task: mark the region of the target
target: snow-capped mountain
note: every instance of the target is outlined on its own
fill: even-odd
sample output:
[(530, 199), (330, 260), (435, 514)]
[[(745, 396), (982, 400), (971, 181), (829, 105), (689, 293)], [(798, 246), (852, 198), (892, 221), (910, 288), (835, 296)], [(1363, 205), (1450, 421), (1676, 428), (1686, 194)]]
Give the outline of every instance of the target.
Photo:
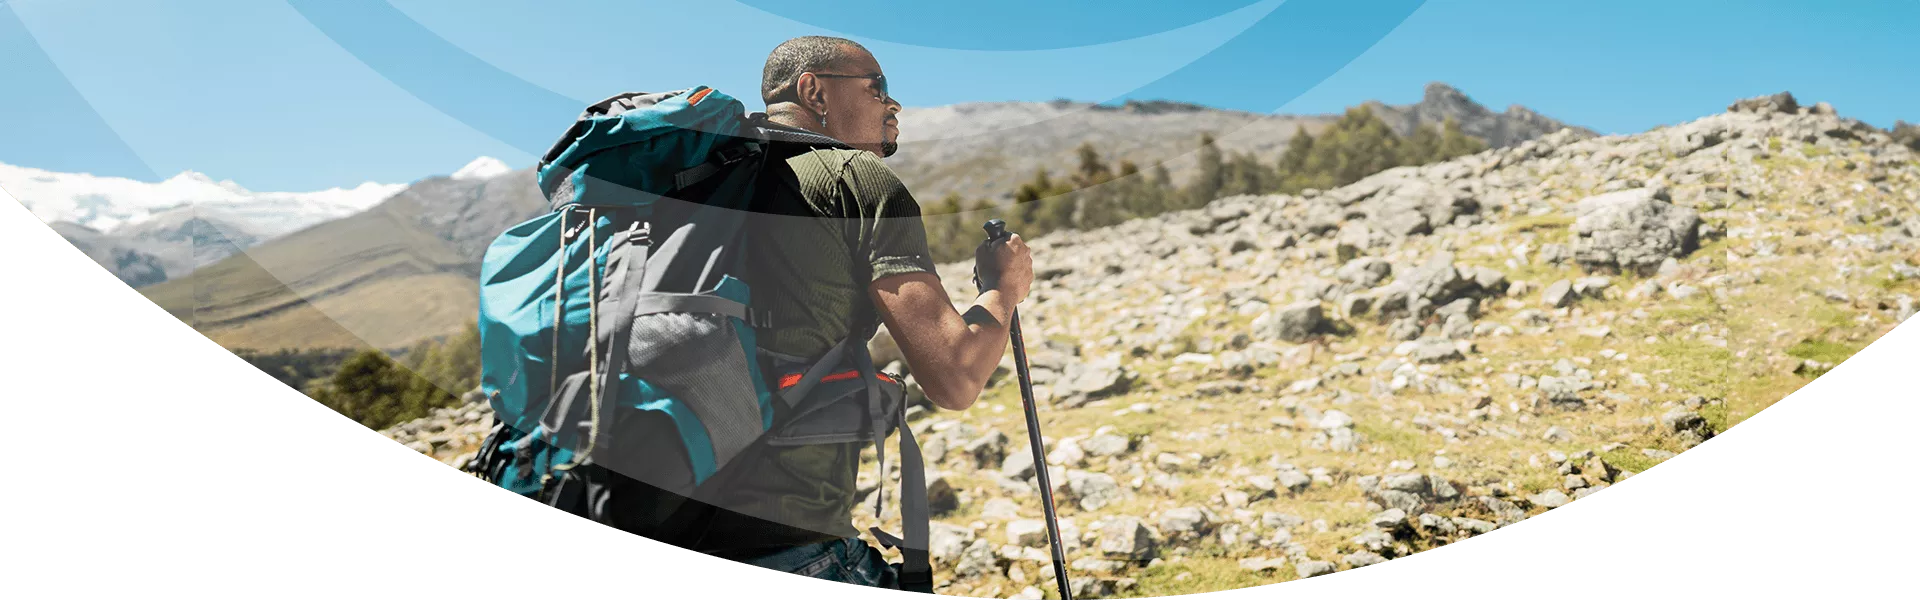
[(66, 221), (110, 234), (127, 225), (139, 223), (160, 212), (191, 205), (199, 214), (222, 217), (259, 231), (262, 240), (364, 210), (398, 193), (407, 185), (367, 182), (358, 186), (303, 193), (250, 191), (230, 180), (217, 181), (199, 172), (186, 171), (157, 184), (124, 178), (48, 171), (0, 163), (0, 186), (45, 222)]
[[(0, 187), (74, 244), (135, 287), (180, 277), (261, 243), (369, 210), (414, 185), (366, 183), (356, 187), (302, 193), (252, 192), (229, 180), (218, 181), (191, 170), (155, 184), (130, 179), (48, 171), (0, 163)], [(447, 177), (422, 180), (452, 184), (482, 184), (513, 172), (502, 160), (481, 156)]]
[(503, 161), (490, 157), (483, 156), (476, 159), (454, 173), (450, 177), (457, 180), (487, 180), (509, 173), (513, 170)]

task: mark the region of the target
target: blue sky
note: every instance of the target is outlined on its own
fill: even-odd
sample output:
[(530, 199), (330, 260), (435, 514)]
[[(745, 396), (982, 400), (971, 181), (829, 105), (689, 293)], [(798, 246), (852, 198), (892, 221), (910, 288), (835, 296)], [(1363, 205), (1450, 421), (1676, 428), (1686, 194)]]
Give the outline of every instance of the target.
[(1085, 1), (1041, 3), (977, 0), (946, 7), (872, 1), (704, 0), (697, 2), (551, 0), (0, 0), (0, 78), (0, 163), (154, 180), (192, 169), (257, 190), (314, 190), (369, 181), (402, 182), (451, 171), (482, 154), (527, 167), (585, 104), (622, 91), (656, 91), (705, 84), (739, 95), (754, 110), (761, 63), (772, 46), (792, 36), (825, 33), (854, 37), (876, 52), (903, 104), (923, 107), (971, 101), (1171, 99), (1260, 112), (1326, 113), (1372, 98), (1396, 104), (1417, 101), (1426, 82), (1446, 81), (1495, 110), (1514, 103), (1603, 132), (1634, 132), (1722, 111), (1734, 99), (1784, 90), (1885, 128), (1896, 119), (1920, 120), (1920, 39), (1920, 2), (1383, 0)]

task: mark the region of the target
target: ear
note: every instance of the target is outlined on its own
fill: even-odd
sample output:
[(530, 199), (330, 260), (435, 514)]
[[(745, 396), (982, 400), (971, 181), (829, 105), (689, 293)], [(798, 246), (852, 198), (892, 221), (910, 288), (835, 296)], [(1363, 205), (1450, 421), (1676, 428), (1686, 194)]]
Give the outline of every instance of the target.
[(825, 111), (827, 107), (826, 94), (823, 81), (810, 72), (803, 73), (796, 79), (794, 87), (795, 97), (800, 104), (814, 114), (818, 115)]

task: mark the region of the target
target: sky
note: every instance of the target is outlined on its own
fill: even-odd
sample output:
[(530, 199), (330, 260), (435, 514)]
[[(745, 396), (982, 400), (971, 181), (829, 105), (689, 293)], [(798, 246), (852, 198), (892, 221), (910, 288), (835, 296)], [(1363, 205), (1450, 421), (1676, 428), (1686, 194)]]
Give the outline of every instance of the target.
[(587, 104), (621, 92), (675, 90), (703, 83), (735, 96), (757, 111), (760, 68), (770, 48), (795, 35), (841, 35), (861, 42), (878, 56), (897, 99), (909, 107), (988, 101), (1168, 99), (1257, 112), (1332, 113), (1361, 102), (1415, 103), (1427, 82), (1445, 81), (1495, 111), (1514, 104), (1605, 133), (1629, 133), (1721, 112), (1736, 99), (1786, 90), (1804, 102), (1829, 101), (1844, 115), (1887, 128), (1897, 119), (1920, 120), (1920, 2), (1409, 0), (1238, 0), (904, 3), (879, 1), (680, 0), (0, 0), (0, 164), (157, 181), (190, 169), (258, 191), (306, 191), (449, 174), (482, 155), (529, 167)]

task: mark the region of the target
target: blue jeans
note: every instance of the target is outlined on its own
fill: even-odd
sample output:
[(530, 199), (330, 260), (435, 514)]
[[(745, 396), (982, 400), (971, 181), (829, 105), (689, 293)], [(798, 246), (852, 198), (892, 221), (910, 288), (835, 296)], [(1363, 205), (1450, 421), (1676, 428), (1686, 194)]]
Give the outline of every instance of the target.
[(752, 565), (814, 578), (875, 587), (899, 589), (897, 566), (888, 564), (882, 554), (857, 536), (834, 541), (795, 547), (768, 555), (739, 561)]

